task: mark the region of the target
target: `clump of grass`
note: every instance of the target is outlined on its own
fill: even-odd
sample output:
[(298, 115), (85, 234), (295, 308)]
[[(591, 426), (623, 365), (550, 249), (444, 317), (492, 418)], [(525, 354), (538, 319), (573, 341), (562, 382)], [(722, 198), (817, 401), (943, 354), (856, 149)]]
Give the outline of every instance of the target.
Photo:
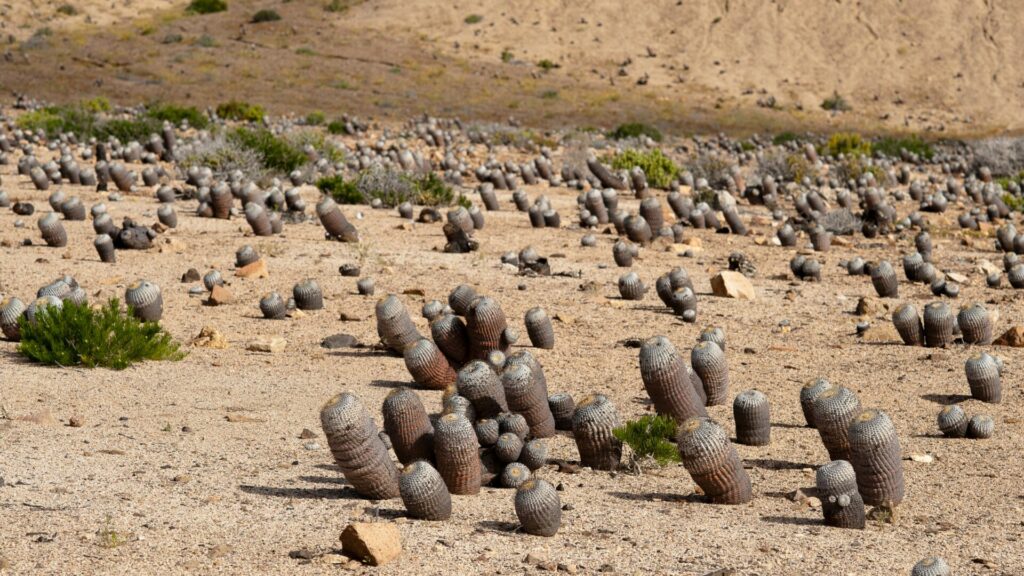
[(103, 122), (96, 130), (96, 136), (104, 141), (114, 137), (122, 143), (133, 141), (142, 142), (152, 134), (160, 131), (162, 123), (155, 118), (145, 117), (125, 119), (114, 119)]
[(112, 299), (102, 308), (94, 310), (87, 305), (67, 302), (61, 307), (49, 307), (42, 310), (31, 324), (25, 318), (20, 319), (21, 340), (17, 351), (31, 360), (39, 363), (63, 366), (101, 367), (121, 370), (136, 362), (147, 360), (179, 360), (184, 357), (177, 343), (155, 322), (140, 322), (129, 313), (122, 311), (118, 299)]
[(254, 14), (251, 19), (251, 24), (279, 21), (282, 19), (279, 13), (272, 9), (261, 9)]
[(681, 461), (678, 450), (673, 442), (676, 434), (676, 423), (672, 418), (660, 415), (647, 415), (613, 430), (613, 434), (616, 438), (630, 446), (636, 459), (652, 458), (661, 466)]
[(329, 134), (336, 135), (346, 134), (347, 133), (345, 125), (345, 122), (339, 119), (335, 119), (337, 120), (333, 120), (327, 124), (327, 130)]
[(196, 40), (196, 44), (201, 47), (208, 48), (216, 47), (217, 45), (216, 40), (212, 36), (204, 34)]
[(677, 176), (679, 172), (678, 166), (659, 149), (644, 151), (631, 149), (615, 155), (611, 160), (611, 166), (617, 170), (630, 170), (635, 167), (640, 167), (643, 171), (650, 186), (665, 189)]
[(509, 62), (514, 58), (513, 54), (508, 48), (502, 50), (501, 56), (501, 60), (504, 64)]
[(607, 134), (608, 137), (617, 140), (621, 140), (631, 138), (638, 138), (642, 136), (646, 136), (657, 142), (661, 142), (663, 138), (662, 133), (656, 128), (650, 125), (639, 122), (623, 123)]
[(323, 112), (316, 111), (308, 113), (305, 119), (306, 124), (314, 126), (318, 126), (324, 124), (326, 118)]
[(226, 11), (228, 7), (226, 0), (192, 0), (186, 9), (188, 13), (203, 15)]
[(67, 16), (74, 16), (79, 13), (78, 9), (74, 6), (70, 4), (63, 4), (57, 8), (56, 13)]
[(785, 131), (776, 135), (773, 139), (773, 145), (783, 145), (795, 141), (799, 140), (799, 135), (791, 131)]
[(87, 137), (93, 135), (98, 122), (95, 114), (81, 105), (63, 105), (61, 106), (50, 106), (27, 112), (18, 117), (16, 123), (20, 128), (37, 132), (43, 131), (50, 137), (66, 132), (75, 134), (80, 137)]
[(324, 10), (333, 13), (340, 13), (344, 12), (348, 10), (349, 6), (346, 1), (340, 0), (332, 0), (326, 4), (325, 3)]
[(470, 14), (463, 19), (466, 24), (473, 25), (477, 24), (483, 21), (483, 16), (478, 14)]
[(852, 106), (847, 101), (847, 100), (836, 91), (830, 96), (824, 99), (821, 106), (824, 110), (838, 112), (846, 112), (852, 110)]
[(217, 106), (216, 111), (217, 115), (223, 119), (230, 120), (252, 122), (261, 122), (265, 115), (265, 111), (262, 106), (251, 104), (247, 102), (233, 100)]
[(902, 151), (917, 155), (918, 157), (929, 160), (934, 156), (934, 151), (931, 145), (923, 140), (920, 136), (915, 135), (908, 137), (884, 137), (876, 140), (871, 144), (872, 151), (876, 154), (883, 154), (891, 157), (898, 158)]
[(548, 59), (543, 59), (537, 62), (537, 66), (543, 70), (543, 71), (547, 72), (553, 69), (561, 67), (556, 63)]
[(539, 95), (543, 99), (557, 99), (559, 95), (558, 90), (545, 90)]
[(187, 120), (190, 126), (197, 129), (205, 129), (209, 124), (209, 120), (206, 115), (193, 106), (182, 106), (169, 103), (155, 103), (148, 106), (146, 113), (148, 117), (161, 121), (167, 121), (174, 125), (180, 125), (182, 121)]
[(1004, 193), (1002, 197), (1004, 204), (1011, 210), (1019, 212), (1024, 212), (1024, 197), (1020, 196), (1016, 196), (1010, 193)]
[(96, 532), (97, 545), (103, 548), (111, 549), (116, 548), (126, 543), (127, 539), (114, 529), (111, 517), (107, 516), (103, 527)]
[(354, 182), (347, 181), (339, 174), (323, 177), (316, 181), (316, 186), (321, 192), (330, 196), (339, 204), (360, 204), (364, 202), (363, 196)]
[(830, 137), (828, 141), (824, 146), (823, 151), (833, 157), (837, 157), (841, 154), (848, 157), (853, 156), (870, 156), (872, 152), (872, 146), (870, 142), (862, 138), (859, 134), (853, 133), (835, 133)]
[(264, 129), (238, 128), (229, 133), (228, 139), (241, 147), (252, 151), (258, 155), (263, 166), (270, 170), (279, 172), (288, 173), (306, 164), (309, 159), (301, 147)]
[(110, 101), (106, 97), (101, 96), (81, 101), (81, 106), (86, 110), (93, 113), (109, 112), (112, 108)]

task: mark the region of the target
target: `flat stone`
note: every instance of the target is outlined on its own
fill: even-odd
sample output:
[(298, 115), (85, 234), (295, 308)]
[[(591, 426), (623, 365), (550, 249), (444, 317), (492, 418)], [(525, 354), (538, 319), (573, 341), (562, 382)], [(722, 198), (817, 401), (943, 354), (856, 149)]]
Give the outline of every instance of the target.
[(1001, 346), (1018, 347), (1024, 347), (1024, 326), (1014, 326), (1006, 331), (993, 342), (993, 344)]
[(277, 336), (263, 336), (249, 342), (246, 347), (248, 351), (252, 351), (276, 354), (284, 351), (287, 345), (287, 341), (283, 337)]
[(243, 267), (236, 270), (235, 275), (241, 278), (265, 278), (269, 277), (269, 272), (265, 261), (261, 258)]
[(344, 554), (373, 566), (381, 566), (398, 557), (402, 551), (400, 532), (394, 523), (379, 522), (373, 523), (352, 523), (345, 528), (340, 537)]
[(888, 323), (881, 323), (870, 326), (861, 334), (861, 338), (863, 342), (879, 343), (890, 342), (902, 342), (900, 335), (892, 324)]
[(353, 336), (349, 334), (340, 333), (324, 338), (321, 342), (321, 347), (328, 349), (350, 348), (359, 346), (358, 340)]
[(230, 290), (221, 285), (215, 285), (211, 291), (209, 296), (206, 302), (208, 305), (215, 306), (228, 304), (233, 302), (234, 298)]
[(739, 272), (733, 271), (722, 271), (711, 278), (711, 282), (712, 291), (715, 296), (733, 298), (747, 300), (756, 300), (756, 293), (752, 284), (749, 279)]

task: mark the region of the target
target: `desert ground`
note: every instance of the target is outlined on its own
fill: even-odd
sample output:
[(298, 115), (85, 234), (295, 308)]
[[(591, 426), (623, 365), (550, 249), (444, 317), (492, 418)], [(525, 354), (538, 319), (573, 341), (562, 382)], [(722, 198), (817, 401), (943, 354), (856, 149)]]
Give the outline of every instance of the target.
[[(922, 557), (942, 556), (955, 574), (1012, 575), (1024, 573), (1024, 443), (1021, 347), (956, 344), (940, 349), (903, 344), (891, 316), (900, 303), (983, 303), (995, 319), (994, 334), (1024, 325), (1021, 290), (985, 284), (989, 268), (1004, 268), (995, 230), (1007, 222), (1021, 223), (1020, 211), (969, 230), (956, 217), (981, 206), (962, 191), (944, 213), (923, 213), (934, 244), (934, 267), (960, 287), (957, 299), (935, 297), (927, 284), (908, 282), (900, 263), (914, 248), (919, 227), (895, 227), (875, 237), (838, 234), (827, 252), (814, 252), (802, 228), (795, 248), (777, 245), (780, 218), (734, 191), (748, 235), (693, 228), (642, 246), (631, 268), (616, 267), (611, 249), (620, 236), (611, 224), (581, 227), (577, 187), (519, 183), (531, 202), (544, 195), (562, 218), (559, 228), (534, 228), (507, 190), (497, 190), (500, 210), (486, 210), (474, 252), (446, 253), (442, 222), (424, 223), (363, 203), (340, 206), (361, 237), (351, 244), (328, 240), (313, 208), (322, 195), (310, 178), (299, 187), (309, 217), (272, 236), (254, 236), (244, 217), (200, 218), (194, 194), (175, 200), (178, 226), (160, 231), (149, 250), (118, 250), (115, 265), (99, 261), (92, 221), (65, 221), (67, 247), (47, 247), (36, 224), (54, 189), (150, 226), (158, 220), (154, 185), (118, 195), (65, 181), (44, 191), (17, 170), (22, 146), (15, 145), (0, 164), (0, 191), (37, 209), (31, 216), (0, 207), (0, 296), (32, 301), (39, 287), (70, 273), (95, 304), (122, 297), (135, 280), (150, 280), (163, 290), (163, 326), (188, 354), (181, 361), (141, 362), (122, 371), (39, 365), (23, 357), (16, 342), (0, 338), (0, 574), (529, 574), (846, 575), (907, 574)], [(103, 95), (121, 118), (138, 112), (119, 108), (163, 101), (206, 108), (236, 98), (264, 105), (274, 131), (298, 130), (309, 111), (366, 118), (367, 132), (323, 135), (350, 156), (382, 144), (421, 151), (439, 175), (447, 151), (464, 163), (456, 190), (483, 211), (475, 168), (532, 162), (547, 148), (555, 169), (622, 148), (659, 149), (681, 164), (716, 148), (752, 184), (768, 153), (804, 154), (801, 144), (771, 144), (771, 135), (789, 130), (819, 146), (836, 130), (922, 135), (949, 154), (934, 162), (880, 158), (881, 171), (900, 172), (940, 195), (948, 177), (975, 182), (981, 171), (956, 168), (959, 143), (939, 139), (1012, 134), (1024, 128), (1019, 101), (1024, 94), (1023, 13), (1004, 3), (848, 2), (659, 2), (621, 17), (620, 3), (470, 2), (342, 2), (338, 11), (325, 11), (322, 2), (230, 0), (226, 13), (187, 16), (181, 0), (70, 1), (74, 14), (57, 12), (64, 2), (0, 0), (6, 48), (0, 63), (0, 136), (23, 138), (17, 119), (35, 102), (69, 103)], [(570, 431), (549, 439), (549, 463), (533, 473), (557, 487), (563, 510), (559, 533), (549, 539), (524, 533), (513, 506), (515, 490), (486, 486), (475, 496), (454, 496), (451, 520), (433, 522), (409, 518), (401, 498), (373, 501), (356, 494), (335, 462), (320, 424), (320, 408), (333, 395), (351, 390), (381, 426), (381, 403), (395, 387), (416, 387), (403, 359), (380, 348), (374, 309), (380, 296), (397, 294), (422, 335), (430, 334), (423, 303), (446, 298), (461, 283), (495, 299), (522, 337), (509, 351), (528, 350), (542, 363), (550, 393), (606, 394), (624, 422), (655, 412), (638, 368), (639, 341), (668, 336), (687, 362), (703, 328), (724, 329), (730, 382), (728, 403), (707, 408), (709, 415), (734, 437), (733, 396), (757, 388), (771, 401), (771, 444), (759, 447), (734, 444), (754, 488), (751, 502), (733, 506), (709, 504), (683, 465), (630, 461), (610, 472), (584, 467)], [(862, 531), (825, 526), (814, 471), (830, 459), (817, 430), (807, 426), (798, 400), (801, 387), (821, 376), (856, 392), (864, 408), (883, 408), (896, 427), (907, 498), (892, 511), (874, 511)], [(339, 534), (353, 522), (392, 523), (400, 532), (402, 555), (381, 567), (367, 566), (342, 554)], [(269, 290), (287, 296), (306, 277), (323, 287), (324, 308), (276, 320), (264, 319), (257, 302)], [(678, 265), (689, 271), (698, 300), (697, 321), (684, 322), (654, 294), (655, 279)], [(1003, 359), (1001, 404), (972, 399), (963, 363), (980, 350)], [(834, 208), (839, 184), (827, 180), (840, 161), (824, 157), (813, 177), (779, 184), (782, 215), (795, 218), (794, 198), (814, 189)], [(950, 403), (993, 418), (996, 430), (990, 439), (945, 438), (935, 418)], [(754, 301), (715, 296), (710, 281), (737, 251), (754, 263)], [(892, 263), (899, 278), (899, 298), (879, 298), (869, 275), (849, 275), (842, 264), (855, 257)], [(451, 147), (427, 147), (411, 128), (425, 113), (462, 120)], [(43, 163), (59, 159), (62, 145), (85, 167), (93, 145), (52, 135), (25, 145)], [(557, 345), (548, 351), (530, 346), (523, 315), (537, 305), (552, 316)], [(624, 121), (645, 121), (666, 131), (665, 141), (610, 141), (600, 133)], [(210, 307), (201, 281), (181, 280), (191, 270), (221, 270), (233, 301)], [(531, 246), (549, 261), (552, 275), (524, 274), (501, 258)], [(237, 277), (234, 253), (246, 243), (257, 249), (269, 269), (265, 278)], [(894, 179), (882, 189), (900, 221), (922, 208)], [(800, 281), (789, 268), (798, 253), (821, 261), (821, 282)], [(643, 301), (623, 300), (617, 279), (632, 270), (649, 286)], [(375, 296), (358, 295), (355, 278), (339, 275), (342, 264), (357, 264), (376, 285)], [(194, 193), (175, 163), (164, 161), (163, 184)], [(517, 142), (466, 140), (470, 127), (515, 135)], [(252, 340), (281, 336), (288, 345), (276, 354), (248, 350)], [(442, 391), (416, 389), (430, 414), (442, 412)], [(193, 340), (208, 327), (224, 336), (226, 347), (209, 347)], [(851, 103), (849, 112), (823, 111), (821, 101), (839, 93)], [(621, 189), (618, 208), (636, 214), (642, 200)], [(670, 225), (675, 221), (665, 189), (651, 189)], [(271, 6), (282, 20), (253, 25), (252, 13)], [(348, 347), (325, 348), (323, 339), (341, 333), (355, 338)], [(700, 190), (673, 181), (672, 190), (697, 200)], [(355, 176), (340, 164), (306, 170)], [(180, 129), (181, 143), (201, 136), (195, 129)]]

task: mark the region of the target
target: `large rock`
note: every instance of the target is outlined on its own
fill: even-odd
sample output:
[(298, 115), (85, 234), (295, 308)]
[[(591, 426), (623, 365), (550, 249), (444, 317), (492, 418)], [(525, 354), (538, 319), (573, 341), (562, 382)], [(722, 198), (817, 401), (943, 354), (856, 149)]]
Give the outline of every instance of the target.
[(235, 275), (242, 278), (265, 278), (269, 277), (269, 274), (266, 263), (263, 259), (259, 259), (243, 267), (236, 270)]
[(1002, 346), (1017, 347), (1024, 347), (1024, 326), (1014, 326), (1005, 332), (994, 341), (993, 344)]
[(223, 305), (232, 303), (234, 300), (233, 295), (228, 289), (221, 285), (214, 285), (207, 301), (207, 305), (216, 306)]
[(713, 294), (717, 296), (749, 300), (756, 300), (756, 294), (753, 286), (749, 280), (739, 272), (733, 271), (723, 271), (711, 278), (711, 286)]
[(340, 538), (344, 554), (370, 565), (377, 566), (383, 565), (399, 556), (402, 550), (399, 530), (395, 524), (382, 522), (374, 523), (354, 523), (347, 526), (342, 533)]

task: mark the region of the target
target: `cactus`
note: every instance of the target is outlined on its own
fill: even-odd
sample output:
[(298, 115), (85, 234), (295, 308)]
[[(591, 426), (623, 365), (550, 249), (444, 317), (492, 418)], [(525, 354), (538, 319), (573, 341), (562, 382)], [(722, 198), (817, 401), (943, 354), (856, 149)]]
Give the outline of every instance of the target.
[(529, 427), (531, 435), (536, 438), (548, 437), (554, 435), (556, 428), (556, 423), (547, 401), (544, 391), (536, 381), (533, 372), (528, 365), (524, 364), (509, 365), (501, 375), (501, 379), (509, 409), (522, 415), (525, 419)]
[(972, 397), (983, 402), (1000, 403), (1002, 394), (999, 368), (994, 358), (985, 352), (972, 354), (965, 363), (965, 370)]
[[(325, 195), (316, 206), (316, 212), (329, 237), (344, 242), (358, 242), (359, 238), (358, 233), (354, 226), (347, 220), (335, 202), (329, 197)], [(228, 201), (230, 204), (230, 193), (228, 193)]]
[(161, 318), (163, 309), (163, 301), (161, 291), (157, 285), (147, 281), (142, 280), (134, 283), (127, 288), (125, 294), (125, 301), (136, 317), (143, 321), (157, 321)]
[(440, 474), (429, 462), (420, 460), (409, 464), (403, 469), (399, 481), (400, 495), (410, 517), (424, 520), (437, 521), (450, 519), (452, 508), (451, 497), (444, 481)]
[(460, 369), (456, 378), (456, 385), (459, 395), (468, 399), (472, 403), (479, 418), (491, 418), (509, 410), (505, 395), (505, 391), (499, 378), (487, 364), (481, 361), (475, 360), (470, 362)]
[(957, 317), (957, 323), (963, 335), (964, 344), (971, 344), (988, 345), (992, 343), (993, 330), (990, 316), (984, 306), (980, 303), (975, 303), (969, 306), (961, 308)]
[(710, 341), (715, 343), (723, 352), (726, 351), (726, 336), (724, 331), (721, 327), (713, 326), (705, 327), (698, 336), (698, 342), (705, 341)]
[(585, 397), (576, 407), (572, 423), (573, 433), (582, 464), (597, 470), (615, 470), (621, 461), (622, 443), (615, 437), (613, 432), (621, 423), (616, 409), (608, 398), (599, 393)]
[(994, 432), (994, 420), (989, 415), (976, 415), (969, 421), (966, 433), (966, 437), (974, 439), (990, 439)]
[(474, 428), (479, 444), (483, 447), (491, 447), (497, 442), (500, 435), (499, 424), (495, 419), (488, 418), (475, 421)]
[(638, 301), (642, 300), (646, 292), (646, 288), (638, 275), (634, 272), (629, 272), (618, 279), (618, 287), (620, 295), (624, 300)]
[(659, 414), (666, 415), (680, 422), (694, 416), (706, 416), (705, 403), (698, 396), (686, 365), (670, 341), (663, 336), (657, 336), (644, 342), (641, 348), (639, 359), (642, 381)]
[(423, 338), (406, 347), (403, 355), (406, 366), (416, 383), (424, 388), (434, 390), (443, 390), (456, 381), (456, 373), (442, 352), (431, 340)]
[(517, 462), (513, 462), (506, 465), (501, 473), (500, 482), (503, 487), (510, 488), (517, 488), (531, 478), (532, 474), (528, 467), (523, 464)]
[(714, 504), (741, 504), (749, 502), (752, 498), (752, 490), (750, 480), (734, 447), (721, 427), (708, 418), (698, 417), (688, 419), (679, 425), (678, 430), (677, 442), (682, 462), (696, 484), (701, 488), (708, 499)]
[(883, 298), (894, 298), (898, 297), (898, 281), (896, 274), (891, 265), (888, 261), (883, 261), (872, 267), (871, 274), (871, 281), (879, 296)]
[(16, 341), (20, 340), (20, 331), (19, 320), (25, 312), (26, 308), (25, 304), (19, 299), (15, 297), (5, 297), (0, 304), (0, 330), (7, 339), (11, 341)]
[(523, 447), (519, 458), (519, 462), (526, 466), (531, 471), (537, 470), (547, 464), (548, 445), (546, 440), (540, 439), (533, 439), (526, 443)]
[(394, 498), (400, 495), (397, 469), (391, 460), (386, 447), (381, 440), (378, 431), (369, 414), (353, 394), (346, 392), (333, 397), (320, 410), (321, 423), (334, 459), (353, 488), (362, 496), (377, 500)]
[(831, 460), (850, 460), (850, 450), (848, 436), (849, 425), (861, 411), (860, 401), (852, 391), (843, 386), (835, 386), (819, 393), (813, 404), (814, 421), (823, 443), (829, 454)]
[(813, 404), (817, 397), (826, 390), (832, 387), (831, 383), (825, 378), (819, 378), (802, 386), (800, 393), (800, 403), (803, 414), (808, 427), (815, 428)]
[(848, 430), (848, 439), (850, 451), (850, 461), (856, 473), (858, 489), (865, 503), (875, 506), (884, 505), (890, 507), (900, 503), (904, 496), (904, 484), (902, 458), (899, 441), (894, 425), (885, 412), (875, 409), (863, 410), (855, 417)]
[(557, 393), (548, 397), (548, 406), (555, 420), (556, 430), (572, 431), (572, 419), (575, 412), (575, 403), (570, 393)]
[(406, 347), (416, 342), (422, 338), (412, 321), (404, 305), (394, 294), (390, 294), (386, 297), (378, 301), (375, 307), (376, 323), (378, 335), (386, 346), (399, 354), (403, 354)]
[(434, 451), (438, 469), (451, 494), (464, 495), (478, 494), (481, 484), (481, 462), (478, 453), (479, 446), (473, 427), (464, 415), (448, 413), (438, 419), (434, 429)]
[(560, 526), (561, 520), (561, 503), (557, 492), (551, 484), (544, 479), (532, 478), (519, 485), (514, 498), (514, 505), (517, 517), (524, 531), (529, 534), (540, 536), (552, 536), (556, 534)]
[(911, 572), (911, 576), (951, 576), (952, 573), (947, 563), (940, 557), (928, 557), (917, 562), (913, 567)]
[(444, 314), (430, 323), (431, 333), (433, 340), (452, 366), (457, 368), (462, 366), (468, 358), (469, 351), (468, 332), (461, 318), (452, 314)]
[(259, 305), (261, 312), (266, 319), (280, 319), (285, 317), (287, 310), (286, 304), (282, 297), (276, 292), (271, 292), (260, 298)]
[(968, 428), (968, 420), (962, 408), (958, 405), (950, 405), (942, 408), (937, 417), (937, 423), (940, 430), (944, 436), (952, 438), (960, 438), (965, 436)]
[(38, 225), (41, 234), (46, 244), (51, 247), (65, 247), (67, 244), (67, 233), (61, 222), (54, 211), (39, 218)]
[(469, 336), (470, 358), (485, 359), (488, 352), (497, 349), (503, 352), (507, 351), (508, 343), (503, 337), (507, 326), (505, 315), (498, 303), (491, 298), (485, 296), (476, 298), (472, 303), (467, 311), (467, 329)]
[(924, 330), (921, 319), (914, 305), (910, 303), (904, 303), (893, 312), (892, 319), (893, 324), (905, 344), (913, 346), (919, 346), (924, 344)]
[(525, 324), (529, 338), (534, 347), (542, 349), (553, 349), (555, 344), (555, 336), (551, 320), (543, 308), (535, 307), (527, 311), (525, 318)]
[(704, 389), (707, 396), (706, 405), (718, 405), (723, 404), (727, 401), (729, 380), (728, 369), (724, 352), (713, 341), (701, 341), (691, 350), (691, 362), (694, 370), (700, 378), (704, 385)]
[(112, 238), (106, 234), (99, 234), (94, 241), (94, 246), (102, 262), (107, 263), (116, 263), (116, 253)]
[(497, 441), (494, 445), (494, 453), (501, 462), (506, 463), (510, 463), (518, 461), (524, 444), (522, 439), (514, 433), (507, 432), (500, 435)]
[(497, 419), (499, 424), (499, 430), (502, 434), (509, 433), (514, 434), (524, 441), (529, 435), (530, 429), (524, 417), (520, 414), (507, 412), (499, 415)]
[(953, 343), (953, 332), (955, 319), (948, 305), (942, 301), (929, 303), (925, 306), (923, 318), (925, 341), (927, 347), (946, 347)]
[(770, 444), (770, 406), (767, 398), (762, 392), (755, 390), (747, 390), (737, 395), (733, 404), (733, 411), (736, 428), (737, 443), (753, 446), (764, 446)]
[(858, 490), (855, 472), (850, 463), (844, 460), (834, 460), (819, 468), (816, 472), (816, 485), (826, 525), (840, 528), (861, 529), (865, 528), (865, 519), (864, 502)]
[(318, 284), (315, 280), (307, 278), (293, 286), (293, 298), (297, 309), (302, 310), (319, 310), (323, 308), (323, 298), (322, 291)]

